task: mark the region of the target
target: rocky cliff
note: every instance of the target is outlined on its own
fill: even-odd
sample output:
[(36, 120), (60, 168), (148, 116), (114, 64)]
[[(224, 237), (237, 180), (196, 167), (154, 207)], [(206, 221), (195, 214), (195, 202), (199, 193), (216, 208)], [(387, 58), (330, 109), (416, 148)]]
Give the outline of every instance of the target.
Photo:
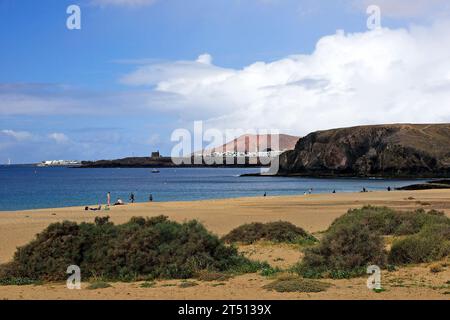
[(362, 126), (314, 132), (299, 140), (296, 145), (294, 150), (283, 153), (280, 158), (280, 175), (347, 176), (355, 176), (366, 177), (370, 176), (397, 177), (450, 177), (450, 124), (395, 124), (389, 125)]

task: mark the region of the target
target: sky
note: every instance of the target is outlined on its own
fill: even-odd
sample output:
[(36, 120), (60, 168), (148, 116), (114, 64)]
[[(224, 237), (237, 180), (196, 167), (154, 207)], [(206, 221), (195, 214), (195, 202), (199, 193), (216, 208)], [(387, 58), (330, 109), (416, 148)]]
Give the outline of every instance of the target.
[[(0, 0), (0, 163), (28, 163), (54, 159), (96, 160), (148, 155), (157, 149), (168, 156), (176, 143), (170, 139), (175, 129), (192, 129), (195, 121), (203, 121), (203, 127), (220, 130), (237, 129), (260, 131), (277, 130), (283, 133), (303, 136), (313, 131), (346, 126), (386, 123), (423, 123), (450, 122), (450, 4), (444, 0), (206, 0)], [(65, 24), (70, 15), (66, 11), (70, 5), (78, 5), (81, 11), (81, 29), (69, 30)], [(380, 8), (381, 26), (368, 29), (368, 5), (376, 5)]]

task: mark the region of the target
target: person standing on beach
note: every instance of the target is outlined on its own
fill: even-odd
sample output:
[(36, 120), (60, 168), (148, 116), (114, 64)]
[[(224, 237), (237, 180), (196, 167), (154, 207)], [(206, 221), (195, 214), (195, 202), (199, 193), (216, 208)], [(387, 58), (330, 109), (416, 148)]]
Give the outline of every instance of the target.
[(111, 195), (109, 191), (107, 194), (107, 206), (110, 206), (111, 200)]
[(130, 202), (133, 203), (134, 203), (135, 199), (134, 193), (131, 193), (130, 196)]

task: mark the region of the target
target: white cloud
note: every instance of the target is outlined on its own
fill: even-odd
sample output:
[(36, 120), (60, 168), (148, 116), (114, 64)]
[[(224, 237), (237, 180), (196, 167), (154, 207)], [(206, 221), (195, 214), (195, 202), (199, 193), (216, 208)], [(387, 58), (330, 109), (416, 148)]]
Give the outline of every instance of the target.
[(29, 140), (33, 138), (33, 135), (30, 133), (26, 131), (17, 131), (6, 129), (5, 130), (1, 130), (0, 133), (2, 133), (4, 135), (11, 137), (17, 141), (22, 141)]
[(156, 2), (158, 0), (92, 0), (91, 3), (95, 5), (102, 6), (133, 6), (131, 7), (150, 5)]
[(177, 111), (183, 119), (191, 119), (193, 115), (201, 115), (200, 119), (209, 120), (209, 125), (221, 128), (259, 128), (276, 129), (297, 134), (303, 134), (320, 129), (361, 124), (404, 122), (450, 122), (450, 27), (450, 23), (438, 23), (430, 27), (414, 27), (394, 30), (386, 29), (361, 33), (345, 34), (341, 31), (319, 40), (313, 53), (308, 55), (293, 55), (270, 63), (256, 62), (241, 69), (228, 69), (198, 61), (213, 61), (204, 55), (195, 61), (180, 61), (142, 66), (122, 79), (125, 84), (149, 87), (149, 92), (164, 94), (164, 98), (154, 101), (152, 105), (166, 106), (169, 111)]
[[(386, 29), (349, 34), (341, 32), (321, 38), (311, 54), (293, 55), (271, 62), (256, 62), (239, 69), (225, 68), (215, 65), (211, 56), (207, 52), (189, 61), (155, 62), (134, 66), (134, 71), (122, 77), (121, 82), (133, 88), (116, 92), (99, 92), (46, 84), (0, 84), (0, 116), (67, 115), (101, 115), (106, 114), (116, 116), (134, 114), (151, 119), (160, 119), (160, 112), (170, 113), (170, 122), (166, 126), (187, 126), (186, 122), (205, 119), (207, 127), (257, 129), (278, 129), (284, 132), (301, 135), (320, 129), (362, 124), (405, 122), (450, 122), (450, 22), (441, 22), (428, 27), (412, 27), (408, 29)], [(31, 139), (50, 140), (47, 134), (40, 138), (34, 135)], [(3, 136), (13, 136), (0, 131)]]
[(212, 56), (209, 54), (206, 53), (201, 55), (197, 58), (196, 62), (201, 63), (211, 65), (212, 63)]
[(97, 115), (106, 113), (110, 115), (122, 114), (132, 108), (144, 113), (150, 95), (155, 96), (147, 92), (138, 92), (134, 90), (129, 92), (117, 91), (94, 91), (89, 89), (70, 87), (54, 84), (30, 83), (0, 83), (0, 116), (7, 116), (60, 115)]
[(48, 138), (60, 144), (64, 144), (70, 141), (68, 137), (63, 133), (50, 133), (48, 136)]

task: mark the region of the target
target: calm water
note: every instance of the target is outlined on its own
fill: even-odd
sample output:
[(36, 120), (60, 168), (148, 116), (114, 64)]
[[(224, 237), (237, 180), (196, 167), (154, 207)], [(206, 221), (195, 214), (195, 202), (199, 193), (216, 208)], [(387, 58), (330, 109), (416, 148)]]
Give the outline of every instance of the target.
[(313, 187), (313, 193), (330, 193), (334, 188), (338, 192), (346, 192), (359, 191), (364, 187), (370, 191), (377, 190), (384, 190), (388, 186), (395, 187), (407, 185), (418, 181), (406, 180), (359, 179), (324, 179), (273, 177), (239, 177), (240, 174), (258, 172), (258, 169), (193, 168), (175, 169), (171, 168), (161, 169), (159, 174), (152, 173), (150, 169), (82, 169), (60, 168), (42, 168), (22, 166), (0, 166), (0, 211), (84, 205), (90, 205), (106, 202), (106, 193), (110, 190), (113, 202), (118, 198), (128, 201), (130, 192), (134, 192), (137, 202), (147, 201), (150, 193), (154, 196), (154, 201), (171, 201), (260, 196), (265, 192), (269, 195), (290, 195), (301, 194)]

